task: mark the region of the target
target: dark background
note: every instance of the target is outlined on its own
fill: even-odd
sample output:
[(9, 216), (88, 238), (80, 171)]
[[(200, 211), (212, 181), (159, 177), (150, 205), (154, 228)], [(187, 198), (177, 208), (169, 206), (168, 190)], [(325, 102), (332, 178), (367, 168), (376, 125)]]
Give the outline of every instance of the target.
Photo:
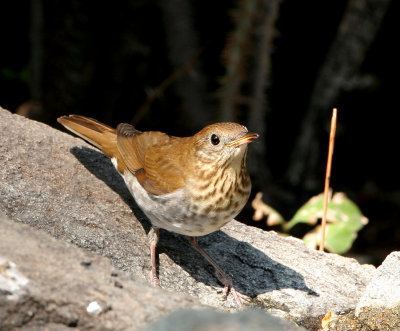
[[(205, 125), (217, 121), (237, 121), (260, 133), (260, 139), (251, 145), (248, 163), (253, 180), (253, 195), (260, 190), (264, 192), (264, 200), (289, 219), (300, 206), (323, 189), (331, 110), (338, 107), (338, 123), (331, 183), (334, 191), (343, 191), (358, 204), (371, 222), (361, 231), (350, 255), (367, 257), (367, 262), (378, 263), (391, 251), (400, 249), (400, 185), (398, 173), (399, 71), (399, 2), (387, 0), (345, 0), (309, 1), (284, 0), (198, 1), (183, 0), (155, 1), (145, 0), (108, 2), (31, 0), (1, 1), (0, 40), (0, 105), (9, 110), (47, 123), (61, 129), (55, 119), (61, 115), (75, 113), (93, 117), (115, 127), (119, 122), (130, 122), (140, 130), (161, 130), (173, 135), (191, 135)], [(252, 209), (248, 206), (238, 218), (250, 224), (266, 228), (264, 222), (252, 222)]]

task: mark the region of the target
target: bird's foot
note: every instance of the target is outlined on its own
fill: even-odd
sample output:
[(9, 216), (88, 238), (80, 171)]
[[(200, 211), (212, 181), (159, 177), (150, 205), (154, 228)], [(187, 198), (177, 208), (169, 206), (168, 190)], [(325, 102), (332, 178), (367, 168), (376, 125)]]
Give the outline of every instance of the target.
[(244, 295), (236, 291), (233, 285), (232, 278), (210, 257), (198, 243), (196, 237), (188, 237), (189, 241), (196, 250), (214, 267), (215, 271), (215, 275), (218, 280), (224, 285), (223, 295), (223, 299), (226, 299), (229, 293), (232, 293), (237, 304), (241, 308), (243, 308), (243, 299), (248, 302), (248, 298)]
[(151, 281), (151, 285), (154, 287), (161, 287), (160, 282), (155, 270), (153, 270), (153, 267), (150, 273)]
[(237, 291), (233, 285), (233, 283), (232, 278), (221, 269), (222, 270), (216, 270), (215, 275), (218, 280), (224, 285), (223, 293), (222, 296), (223, 300), (226, 300), (230, 292), (233, 296), (235, 301), (240, 308), (243, 308), (243, 303), (245, 302), (249, 302), (250, 298), (247, 296)]
[(161, 288), (159, 279), (157, 275), (156, 252), (157, 242), (158, 244), (159, 238), (159, 232), (158, 228), (154, 227), (152, 227), (148, 235), (150, 244), (151, 254), (151, 259), (152, 265), (150, 274), (152, 286), (157, 287), (157, 286)]

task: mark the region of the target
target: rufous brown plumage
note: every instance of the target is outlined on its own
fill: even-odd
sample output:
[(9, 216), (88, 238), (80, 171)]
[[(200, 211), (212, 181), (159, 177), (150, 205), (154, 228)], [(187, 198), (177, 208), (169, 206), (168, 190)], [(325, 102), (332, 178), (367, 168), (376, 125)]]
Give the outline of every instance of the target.
[(218, 278), (225, 286), (225, 296), (231, 290), (240, 306), (241, 300), (234, 288), (231, 279), (197, 243), (196, 237), (208, 234), (219, 229), (237, 215), (247, 202), (251, 187), (250, 179), (246, 167), (247, 144), (259, 137), (256, 133), (249, 133), (245, 127), (236, 123), (218, 123), (207, 126), (193, 136), (180, 138), (156, 131), (141, 132), (128, 124), (121, 124), (114, 129), (94, 119), (78, 115), (61, 116), (58, 120), (62, 125), (98, 148), (111, 159), (114, 166), (124, 179), (127, 186), (137, 203), (152, 223), (152, 229), (150, 233), (152, 265), (151, 276), (153, 285), (160, 285), (156, 272), (155, 253), (158, 237), (158, 229), (161, 228), (188, 236), (191, 243), (216, 269)]

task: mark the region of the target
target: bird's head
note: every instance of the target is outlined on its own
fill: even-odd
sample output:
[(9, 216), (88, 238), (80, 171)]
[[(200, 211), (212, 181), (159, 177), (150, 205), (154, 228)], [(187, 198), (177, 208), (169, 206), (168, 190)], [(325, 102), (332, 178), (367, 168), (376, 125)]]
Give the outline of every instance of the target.
[(246, 154), (248, 144), (258, 138), (259, 134), (250, 132), (249, 133), (246, 127), (236, 123), (226, 122), (221, 123), (217, 123), (207, 126), (193, 136), (193, 141), (196, 158), (203, 163), (209, 163), (218, 166), (225, 166), (231, 163), (241, 162)]

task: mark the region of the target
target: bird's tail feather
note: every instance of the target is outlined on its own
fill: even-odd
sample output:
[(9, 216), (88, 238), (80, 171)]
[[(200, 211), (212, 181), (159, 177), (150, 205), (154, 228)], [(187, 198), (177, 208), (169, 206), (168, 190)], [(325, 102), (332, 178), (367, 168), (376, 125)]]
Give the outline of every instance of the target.
[(78, 115), (70, 115), (68, 116), (63, 116), (58, 118), (57, 121), (70, 131), (74, 133), (88, 142), (101, 150), (105, 154), (111, 158), (116, 156), (117, 150), (117, 135), (115, 129), (96, 120), (91, 118)]

